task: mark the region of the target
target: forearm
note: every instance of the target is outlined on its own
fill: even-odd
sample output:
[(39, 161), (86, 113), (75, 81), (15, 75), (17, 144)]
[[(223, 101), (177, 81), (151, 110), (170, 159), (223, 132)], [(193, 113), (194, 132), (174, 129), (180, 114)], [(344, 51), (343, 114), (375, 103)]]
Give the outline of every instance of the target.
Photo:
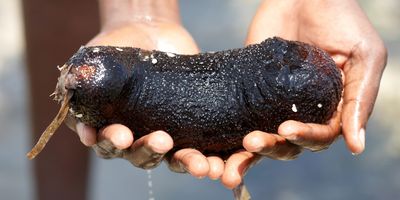
[(111, 0), (99, 0), (100, 17), (102, 30), (110, 29), (132, 22), (141, 22), (143, 23), (160, 22), (174, 23), (179, 24), (180, 22), (179, 9), (178, 0)]

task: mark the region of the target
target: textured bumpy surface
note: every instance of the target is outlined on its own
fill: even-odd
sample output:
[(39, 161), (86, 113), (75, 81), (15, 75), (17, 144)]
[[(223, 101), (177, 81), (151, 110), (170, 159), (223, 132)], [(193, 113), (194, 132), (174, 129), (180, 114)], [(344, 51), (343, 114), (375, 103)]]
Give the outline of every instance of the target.
[(196, 55), (180, 55), (156, 51), (147, 51), (136, 48), (123, 48), (102, 46), (81, 48), (64, 66), (69, 66), (67, 74), (58, 80), (72, 93), (70, 114), (79, 120), (98, 129), (111, 123), (120, 123), (129, 127), (135, 133), (135, 139), (156, 130), (166, 130), (174, 139), (175, 149), (190, 147), (195, 148), (208, 155), (215, 154), (224, 157), (241, 148), (243, 136), (252, 131), (259, 130), (275, 133), (282, 122), (291, 119), (305, 122), (326, 123), (335, 111), (341, 97), (342, 87), (341, 74), (328, 54), (317, 48), (303, 43), (287, 41), (279, 38), (272, 38), (258, 44), (244, 48), (211, 53), (203, 53)]

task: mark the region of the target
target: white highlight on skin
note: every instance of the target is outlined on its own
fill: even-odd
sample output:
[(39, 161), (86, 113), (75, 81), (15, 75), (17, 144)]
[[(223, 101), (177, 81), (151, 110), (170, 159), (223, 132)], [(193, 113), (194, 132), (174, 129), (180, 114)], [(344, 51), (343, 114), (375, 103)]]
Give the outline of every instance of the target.
[(322, 108), (322, 104), (320, 102), (317, 106), (318, 108)]
[(298, 111), (296, 105), (294, 103), (292, 106), (292, 110), (293, 112), (297, 112)]
[(159, 39), (158, 41), (157, 39), (156, 45), (158, 50), (166, 52), (176, 53), (180, 54), (178, 53), (184, 53), (186, 52), (182, 52), (178, 50), (177, 49), (175, 44), (170, 44), (172, 43), (168, 40)]
[(91, 51), (94, 53), (96, 53), (100, 51), (100, 49), (99, 48), (95, 48)]
[[(358, 139), (359, 141), (359, 143), (361, 146), (363, 150), (365, 147), (365, 129), (363, 128), (362, 127), (359, 131), (357, 136), (359, 137), (355, 139)], [(362, 153), (360, 152), (352, 152), (353, 157), (354, 156), (356, 156)]]
[(118, 48), (114, 48), (118, 51), (121, 51), (122, 53), (123, 49), (116, 47)]
[(361, 144), (363, 149), (365, 148), (365, 129), (363, 128), (361, 128), (359, 132), (359, 136), (360, 144)]

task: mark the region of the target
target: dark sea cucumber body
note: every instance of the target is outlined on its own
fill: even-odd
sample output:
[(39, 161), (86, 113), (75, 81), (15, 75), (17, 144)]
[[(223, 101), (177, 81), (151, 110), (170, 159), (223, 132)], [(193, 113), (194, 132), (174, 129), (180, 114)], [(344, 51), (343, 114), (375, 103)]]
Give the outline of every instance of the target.
[(76, 84), (69, 88), (75, 92), (71, 100), (71, 114), (81, 121), (96, 128), (115, 123), (120, 123), (129, 127), (135, 133), (135, 139), (156, 130), (164, 130), (173, 137), (175, 149), (190, 147), (195, 148), (208, 155), (219, 155), (224, 157), (241, 148), (243, 136), (252, 131), (258, 130), (274, 133), (282, 122), (290, 119), (305, 122), (326, 123), (335, 111), (340, 99), (343, 86), (340, 72), (328, 54), (317, 48), (300, 42), (293, 42), (275, 38), (245, 48), (193, 55), (180, 55), (156, 51), (147, 51), (136, 48), (103, 47), (82, 47), (66, 64), (72, 67), (69, 73), (74, 76)]

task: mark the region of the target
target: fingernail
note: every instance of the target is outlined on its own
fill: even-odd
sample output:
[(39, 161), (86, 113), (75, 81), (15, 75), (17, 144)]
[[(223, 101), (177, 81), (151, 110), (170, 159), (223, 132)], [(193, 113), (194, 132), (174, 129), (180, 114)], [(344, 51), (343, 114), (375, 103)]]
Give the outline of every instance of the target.
[(297, 141), (298, 140), (298, 136), (296, 134), (292, 134), (284, 135), (286, 134), (281, 134), (281, 136), (290, 141)]
[(83, 130), (83, 124), (81, 123), (77, 123), (76, 126), (76, 130), (79, 135), (80, 135)]
[(296, 134), (296, 130), (292, 129), (295, 127), (290, 126), (286, 126), (284, 130), (283, 128), (283, 131), (280, 131), (279, 134), (280, 135), (286, 139), (291, 140), (296, 140), (297, 135)]
[(365, 147), (365, 129), (363, 128), (361, 128), (358, 133), (355, 137), (356, 137), (355, 140), (358, 140), (360, 149), (360, 152), (352, 152), (352, 155), (355, 156), (356, 156), (360, 155)]
[(361, 128), (359, 132), (359, 136), (358, 134), (360, 144), (363, 150), (365, 147), (365, 129), (363, 128)]
[(186, 166), (180, 161), (178, 161), (179, 167), (179, 168), (183, 170), (184, 174), (185, 173), (189, 172)]
[(77, 123), (76, 127), (77, 133), (79, 137), (81, 142), (83, 143), (85, 135), (84, 132), (84, 124), (82, 123)]
[(219, 177), (210, 177), (210, 180), (216, 181), (219, 180)]

